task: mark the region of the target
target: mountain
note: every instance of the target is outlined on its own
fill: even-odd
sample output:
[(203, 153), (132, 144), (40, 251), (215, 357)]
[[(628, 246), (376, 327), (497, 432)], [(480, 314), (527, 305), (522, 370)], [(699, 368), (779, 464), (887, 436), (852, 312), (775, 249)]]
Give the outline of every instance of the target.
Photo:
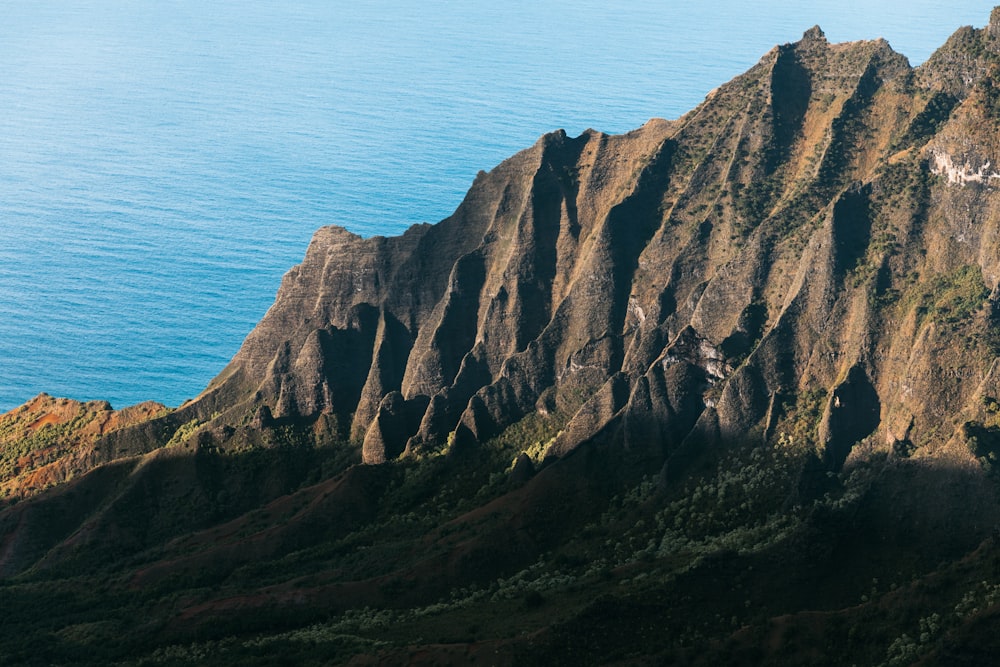
[(201, 395), (173, 411), (148, 403), (119, 411), (42, 396), (0, 418), (0, 653), (12, 664), (609, 664), (982, 664), (995, 651), (1000, 602), (1000, 180), (1000, 7), (984, 29), (962, 28), (916, 69), (881, 40), (831, 45), (817, 26), (770, 53), (679, 120), (654, 120), (626, 135), (552, 133), (476, 179), (453, 216), (391, 238), (362, 238), (338, 227), (321, 228), (239, 353)]

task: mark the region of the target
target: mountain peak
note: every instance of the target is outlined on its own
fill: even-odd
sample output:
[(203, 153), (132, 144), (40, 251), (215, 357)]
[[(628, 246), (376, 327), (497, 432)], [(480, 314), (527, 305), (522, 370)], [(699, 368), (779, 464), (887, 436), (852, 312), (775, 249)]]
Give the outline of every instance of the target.
[(819, 25), (815, 25), (803, 33), (802, 40), (807, 42), (812, 41), (826, 41), (825, 34)]

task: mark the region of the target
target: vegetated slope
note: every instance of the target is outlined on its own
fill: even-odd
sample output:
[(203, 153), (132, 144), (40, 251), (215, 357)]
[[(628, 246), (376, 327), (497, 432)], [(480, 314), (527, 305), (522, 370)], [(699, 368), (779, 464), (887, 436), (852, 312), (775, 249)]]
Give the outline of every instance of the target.
[[(999, 546), (991, 535), (1000, 516), (994, 467), (1000, 448), (1000, 120), (1000, 12), (985, 29), (960, 29), (924, 66), (914, 69), (884, 41), (829, 44), (818, 27), (773, 51), (676, 122), (655, 120), (626, 135), (552, 133), (477, 179), (453, 216), (393, 238), (363, 239), (335, 226), (318, 230), (302, 264), (287, 274), (273, 306), (229, 365), (194, 402), (81, 440), (64, 428), (47, 463), (67, 472), (28, 483), (21, 470), (4, 471), (0, 490), (16, 502), (0, 512), (0, 649), (22, 662), (248, 663), (280, 653), (304, 664), (334, 661), (568, 663), (630, 661), (906, 664), (921, 657), (971, 664), (992, 648), (982, 631), (1000, 612)], [(23, 421), (23, 408), (0, 419), (4, 433)]]

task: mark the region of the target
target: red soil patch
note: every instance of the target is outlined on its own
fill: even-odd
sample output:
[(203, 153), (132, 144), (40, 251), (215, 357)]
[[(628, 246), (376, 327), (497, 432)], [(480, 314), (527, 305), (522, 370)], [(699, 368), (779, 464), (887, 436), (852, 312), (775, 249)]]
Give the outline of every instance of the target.
[(67, 420), (53, 413), (49, 412), (33, 422), (27, 427), (29, 431), (36, 431), (46, 425), (53, 425), (61, 423)]

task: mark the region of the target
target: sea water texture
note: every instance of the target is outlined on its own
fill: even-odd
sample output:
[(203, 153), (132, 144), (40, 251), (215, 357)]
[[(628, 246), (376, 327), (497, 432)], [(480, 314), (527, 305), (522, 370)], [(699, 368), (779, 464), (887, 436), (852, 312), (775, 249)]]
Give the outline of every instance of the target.
[(0, 410), (11, 409), (41, 391), (79, 399), (108, 399), (116, 408), (150, 398), (173, 406), (196, 394), (220, 371), (271, 303), (283, 273), (300, 260), (315, 228), (336, 223), (362, 235), (397, 234), (413, 223), (438, 221), (454, 209), (474, 177), (551, 130), (624, 132), (654, 117), (675, 118), (699, 103), (711, 89), (747, 69), (775, 44), (793, 41), (818, 22), (832, 42), (883, 36), (917, 65), (960, 24), (986, 25), (991, 7), (988, 2), (822, 0), (810, 3), (721, 0), (704, 3), (516, 0), (500, 3), (382, 0), (369, 1), (97, 0), (0, 0)]

